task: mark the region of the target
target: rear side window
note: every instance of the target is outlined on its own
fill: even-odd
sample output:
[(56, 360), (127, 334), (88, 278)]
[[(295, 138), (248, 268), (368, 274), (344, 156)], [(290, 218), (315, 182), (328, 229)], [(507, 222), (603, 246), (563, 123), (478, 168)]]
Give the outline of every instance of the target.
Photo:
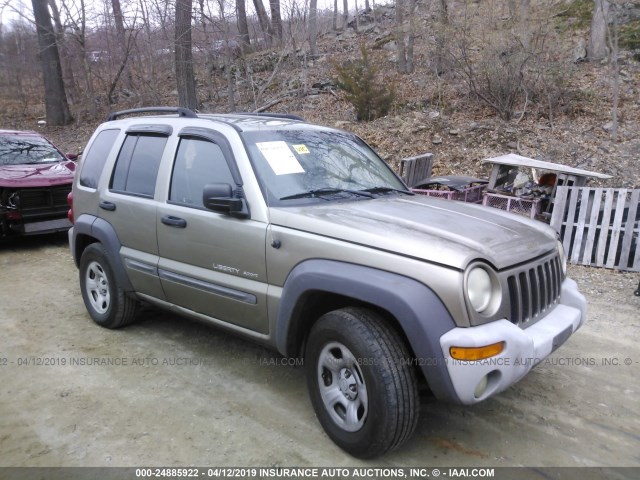
[(128, 135), (122, 147), (117, 159), (110, 186), (111, 190), (118, 192), (149, 197), (153, 197), (159, 166), (167, 140), (166, 136), (148, 135)]
[(106, 160), (120, 131), (119, 129), (102, 130), (97, 136), (88, 152), (83, 157), (79, 180), (80, 185), (90, 188), (97, 188), (99, 179), (103, 169)]

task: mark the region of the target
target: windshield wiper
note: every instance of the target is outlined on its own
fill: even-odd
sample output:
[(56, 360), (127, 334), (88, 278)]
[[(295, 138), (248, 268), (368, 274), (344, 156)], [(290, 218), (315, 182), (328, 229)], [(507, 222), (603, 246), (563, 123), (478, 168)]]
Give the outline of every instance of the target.
[(325, 188), (315, 189), (310, 190), (282, 197), (278, 200), (285, 200), (301, 198), (312, 198), (317, 197), (321, 198), (323, 195), (339, 193), (347, 193), (359, 196), (363, 196), (369, 198), (373, 198), (373, 196), (370, 192), (364, 191), (360, 191), (345, 189), (326, 187)]
[(377, 186), (379, 187), (373, 187), (365, 189), (362, 191), (374, 194), (379, 193), (397, 192), (409, 195), (415, 195), (415, 193), (407, 190), (398, 189), (391, 187), (381, 186)]

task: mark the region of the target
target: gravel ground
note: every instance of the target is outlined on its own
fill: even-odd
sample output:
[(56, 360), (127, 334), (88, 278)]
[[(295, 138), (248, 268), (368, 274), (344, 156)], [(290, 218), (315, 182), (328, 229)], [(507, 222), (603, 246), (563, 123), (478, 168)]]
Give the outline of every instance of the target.
[(273, 352), (208, 327), (152, 309), (145, 310), (139, 323), (115, 332), (94, 325), (85, 310), (79, 291), (77, 273), (63, 235), (3, 241), (0, 247), (0, 323), (0, 466), (427, 466), (640, 466), (640, 409), (638, 380), (640, 367), (640, 298), (633, 295), (640, 275), (582, 267), (569, 268), (590, 302), (588, 323), (547, 361), (511, 389), (472, 408), (440, 404), (427, 397), (422, 399), (420, 421), (414, 437), (405, 447), (373, 462), (363, 462), (346, 455), (328, 439), (316, 420), (307, 396), (303, 368), (289, 364)]

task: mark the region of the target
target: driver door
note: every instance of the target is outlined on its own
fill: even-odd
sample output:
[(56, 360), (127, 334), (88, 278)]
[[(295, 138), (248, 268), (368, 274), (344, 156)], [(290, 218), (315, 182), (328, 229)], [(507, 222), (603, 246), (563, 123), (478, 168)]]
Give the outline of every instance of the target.
[(203, 136), (181, 136), (172, 172), (168, 202), (158, 207), (157, 223), (158, 243), (160, 255), (159, 274), (168, 302), (209, 317), (262, 333), (268, 333), (266, 299), (267, 283), (265, 259), (266, 224), (249, 219), (241, 219), (208, 210), (203, 206), (202, 195), (205, 184), (228, 183), (234, 188), (241, 186), (241, 180), (229, 166), (234, 160), (223, 138), (216, 141), (215, 135)]

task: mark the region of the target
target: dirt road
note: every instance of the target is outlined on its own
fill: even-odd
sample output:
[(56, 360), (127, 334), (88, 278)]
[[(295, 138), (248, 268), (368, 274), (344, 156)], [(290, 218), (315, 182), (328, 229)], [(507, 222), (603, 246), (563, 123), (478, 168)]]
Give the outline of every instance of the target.
[(413, 440), (403, 449), (372, 462), (359, 461), (343, 453), (326, 436), (316, 420), (307, 396), (303, 368), (291, 365), (272, 352), (206, 326), (149, 309), (139, 323), (115, 332), (94, 325), (86, 312), (78, 288), (77, 274), (63, 235), (2, 242), (0, 252), (0, 466), (366, 466), (640, 466), (640, 298), (632, 296), (640, 276), (580, 267), (569, 268), (591, 303), (588, 323), (568, 342), (515, 387), (473, 408), (444, 405), (424, 398), (421, 408), (421, 419)]

